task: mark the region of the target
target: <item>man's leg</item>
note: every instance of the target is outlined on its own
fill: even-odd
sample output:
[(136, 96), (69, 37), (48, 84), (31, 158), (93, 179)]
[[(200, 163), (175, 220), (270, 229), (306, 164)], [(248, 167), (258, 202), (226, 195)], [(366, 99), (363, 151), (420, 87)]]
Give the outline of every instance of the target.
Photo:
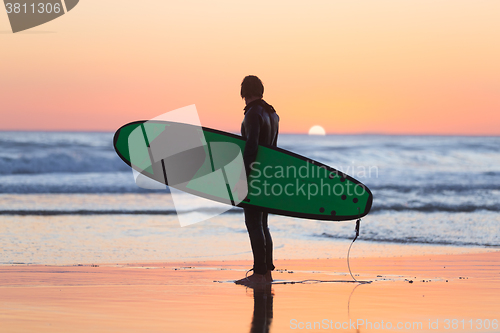
[(244, 211), (245, 218), (245, 222), (250, 239), (254, 260), (254, 273), (263, 275), (267, 273), (266, 256), (266, 237), (263, 228), (263, 220), (262, 222), (263, 215), (262, 211), (250, 208), (245, 208)]
[(271, 271), (275, 269), (275, 267), (273, 264), (273, 244), (272, 239), (269, 228), (268, 227), (268, 213), (263, 213), (262, 218), (263, 231), (264, 233), (265, 238), (266, 258), (266, 266), (268, 271)]
[(265, 238), (266, 250), (266, 263), (267, 271), (265, 275), (266, 282), (272, 282), (273, 280), (272, 275), (272, 271), (276, 268), (273, 264), (273, 244), (270, 232), (268, 226), (268, 215), (267, 213), (263, 213), (263, 219), (262, 217), (263, 225), (263, 230)]

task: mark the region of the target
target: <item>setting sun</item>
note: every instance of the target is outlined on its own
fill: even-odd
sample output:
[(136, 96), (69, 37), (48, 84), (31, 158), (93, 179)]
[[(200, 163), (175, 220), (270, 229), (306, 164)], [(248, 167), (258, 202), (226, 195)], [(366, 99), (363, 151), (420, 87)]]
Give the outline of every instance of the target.
[(308, 132), (309, 135), (325, 135), (326, 133), (325, 129), (322, 126), (316, 125), (312, 127), (311, 127)]

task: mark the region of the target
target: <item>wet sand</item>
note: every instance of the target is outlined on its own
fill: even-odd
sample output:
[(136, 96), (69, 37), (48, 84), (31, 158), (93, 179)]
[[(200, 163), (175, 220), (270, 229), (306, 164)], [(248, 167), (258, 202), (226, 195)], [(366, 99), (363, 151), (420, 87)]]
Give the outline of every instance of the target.
[(372, 281), (369, 285), (348, 282), (304, 283), (282, 283), (309, 279), (345, 281), (351, 280), (345, 259), (279, 260), (275, 263), (277, 268), (273, 275), (279, 284), (254, 289), (236, 285), (231, 282), (244, 276), (251, 263), (247, 261), (201, 261), (169, 263), (119, 264), (70, 266), (16, 265), (0, 265), (0, 332), (267, 332), (317, 331), (368, 332), (398, 330), (409, 332), (460, 332), (500, 332), (500, 251), (475, 254), (411, 256), (375, 258), (351, 258), (351, 268), (357, 280)]

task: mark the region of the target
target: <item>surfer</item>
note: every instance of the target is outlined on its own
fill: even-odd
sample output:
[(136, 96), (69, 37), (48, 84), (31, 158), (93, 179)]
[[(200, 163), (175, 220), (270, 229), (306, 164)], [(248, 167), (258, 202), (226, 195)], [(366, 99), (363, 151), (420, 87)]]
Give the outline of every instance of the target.
[[(263, 100), (264, 87), (261, 81), (257, 76), (249, 75), (244, 78), (241, 84), (241, 97), (245, 100), (244, 117), (241, 128), (241, 133), (246, 142), (243, 158), (247, 177), (250, 175), (252, 164), (256, 159), (259, 144), (263, 144), (277, 146), (278, 130), (279, 117), (273, 107)], [(253, 274), (235, 282), (236, 284), (251, 285), (269, 283), (273, 281), (271, 271), (275, 269), (273, 262), (273, 245), (271, 235), (268, 226), (268, 214), (255, 208), (244, 208), (245, 223), (249, 236), (254, 259)]]

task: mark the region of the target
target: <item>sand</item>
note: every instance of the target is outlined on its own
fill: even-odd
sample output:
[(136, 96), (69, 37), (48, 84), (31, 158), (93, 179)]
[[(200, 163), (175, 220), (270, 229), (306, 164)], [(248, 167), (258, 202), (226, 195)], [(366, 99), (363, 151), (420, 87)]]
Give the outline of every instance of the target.
[[(18, 265), (0, 265), (0, 332), (267, 332), (317, 331), (368, 332), (392, 331), (419, 332), (500, 332), (500, 251), (476, 254), (437, 255), (373, 258), (351, 258), (351, 268), (357, 280), (373, 281), (370, 285), (346, 282), (278, 284), (254, 289), (236, 285), (230, 281), (243, 277), (251, 263), (247, 261), (206, 261), (158, 263), (140, 263), (70, 266)], [(308, 279), (331, 280), (351, 280), (345, 259), (316, 259), (312, 260), (277, 260), (274, 277), (277, 282), (296, 281)]]

